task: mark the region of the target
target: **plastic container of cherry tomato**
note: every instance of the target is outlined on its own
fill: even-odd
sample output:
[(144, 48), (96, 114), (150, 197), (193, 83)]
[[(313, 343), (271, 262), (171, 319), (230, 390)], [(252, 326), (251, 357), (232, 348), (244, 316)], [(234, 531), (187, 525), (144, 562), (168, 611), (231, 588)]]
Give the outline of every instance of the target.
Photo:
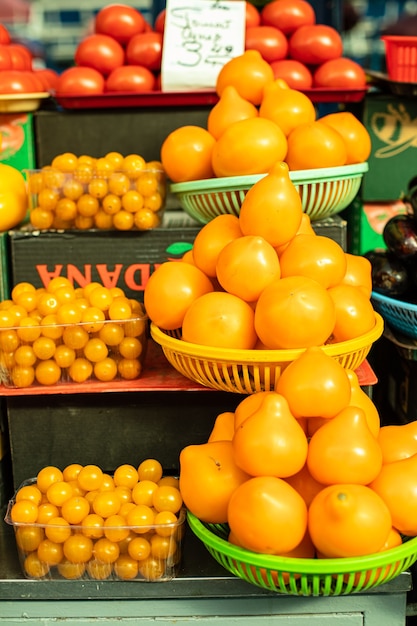
[(148, 338), (148, 318), (144, 312), (138, 312), (128, 319), (122, 320), (99, 320), (69, 324), (49, 324), (43, 323), (33, 326), (14, 326), (0, 328), (0, 382), (4, 387), (18, 389), (54, 386), (61, 384), (100, 384), (108, 385), (122, 381), (132, 381), (140, 378), (143, 370)]
[[(9, 502), (4, 520), (8, 524), (13, 526), (19, 559), (24, 577), (34, 580), (62, 580), (66, 579), (97, 580), (117, 580), (143, 582), (162, 582), (169, 581), (176, 577), (181, 564), (183, 539), (185, 532), (186, 510), (182, 507), (175, 517), (177, 521), (146, 526), (113, 525), (105, 523), (102, 527), (70, 524), (60, 517), (55, 522), (35, 523), (18, 523), (12, 520), (12, 508), (16, 501), (16, 496), (22, 487), (35, 484), (37, 479), (33, 478), (21, 484)], [(133, 539), (140, 539), (140, 545), (129, 553), (128, 546)]]
[(390, 80), (406, 83), (417, 83), (417, 36), (408, 36), (386, 35), (382, 37), (385, 46), (387, 72)]
[(28, 189), (29, 203), (29, 220), (33, 230), (96, 230), (145, 231), (157, 228), (161, 224), (166, 202), (167, 188), (166, 175), (159, 162), (140, 170), (98, 171), (80, 167), (76, 172), (66, 173), (51, 167), (46, 167), (42, 169), (25, 171)]

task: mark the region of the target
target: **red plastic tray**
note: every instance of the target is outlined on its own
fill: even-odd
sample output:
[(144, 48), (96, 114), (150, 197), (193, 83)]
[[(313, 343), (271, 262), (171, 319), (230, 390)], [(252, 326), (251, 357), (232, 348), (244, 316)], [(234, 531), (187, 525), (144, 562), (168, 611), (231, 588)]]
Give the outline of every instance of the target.
[(310, 101), (317, 103), (332, 102), (336, 103), (338, 102), (342, 103), (347, 102), (359, 102), (363, 100), (367, 93), (368, 89), (367, 87), (362, 89), (355, 89), (343, 90), (336, 88), (316, 88), (302, 91), (312, 100)]
[[(138, 94), (134, 93), (108, 93), (96, 95), (74, 95), (68, 96), (53, 94), (56, 101), (63, 109), (125, 108), (145, 107), (202, 106), (211, 106), (217, 103), (218, 97), (214, 90), (207, 91), (185, 92), (165, 92), (157, 91)], [(365, 96), (368, 89), (355, 89), (347, 90), (320, 88), (303, 91), (314, 103), (327, 102), (360, 102)]]
[(97, 95), (75, 95), (67, 96), (54, 94), (54, 98), (59, 105), (66, 109), (120, 108), (153, 107), (194, 106), (214, 105), (218, 100), (218, 96), (213, 90), (208, 91), (186, 92), (162, 92), (158, 91), (148, 92), (138, 94), (134, 93), (108, 93)]

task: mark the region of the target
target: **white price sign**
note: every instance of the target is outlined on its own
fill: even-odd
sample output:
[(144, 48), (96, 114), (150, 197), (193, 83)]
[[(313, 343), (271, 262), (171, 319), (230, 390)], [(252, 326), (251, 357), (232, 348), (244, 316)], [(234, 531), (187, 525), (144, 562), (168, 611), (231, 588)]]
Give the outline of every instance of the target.
[(166, 8), (161, 75), (162, 91), (172, 91), (214, 89), (218, 74), (223, 65), (231, 59), (242, 54), (245, 48), (245, 3), (240, 0), (225, 0), (221, 1), (205, 0), (167, 0)]

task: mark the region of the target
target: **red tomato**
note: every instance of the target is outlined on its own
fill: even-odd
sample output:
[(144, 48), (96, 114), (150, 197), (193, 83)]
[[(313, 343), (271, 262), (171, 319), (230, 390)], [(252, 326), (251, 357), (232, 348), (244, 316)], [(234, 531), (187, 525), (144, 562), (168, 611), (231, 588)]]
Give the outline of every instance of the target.
[(95, 33), (109, 35), (124, 46), (134, 35), (145, 31), (146, 27), (146, 20), (139, 10), (129, 6), (121, 4), (111, 4), (101, 9), (97, 14), (95, 20)]
[(95, 95), (102, 94), (104, 91), (105, 80), (102, 74), (93, 68), (87, 67), (72, 67), (63, 71), (59, 76), (56, 87), (56, 92), (60, 95), (67, 95), (71, 96), (76, 95)]
[(10, 34), (6, 27), (2, 24), (0, 24), (0, 44), (10, 44), (11, 39)]
[(245, 24), (246, 28), (254, 26), (259, 26), (261, 23), (261, 16), (256, 6), (255, 6), (250, 2), (247, 1), (245, 4)]
[(305, 0), (274, 0), (264, 6), (261, 11), (261, 23), (274, 26), (278, 28), (287, 35), (291, 34), (300, 27), (306, 25), (311, 25), (315, 23), (316, 19), (314, 10), (310, 3)]
[(9, 70), (5, 71), (0, 71), (0, 94), (26, 93), (37, 93), (43, 91), (42, 86), (32, 72), (16, 70)]
[(24, 70), (23, 72), (29, 75), (30, 78), (33, 84), (34, 93), (39, 93), (44, 91), (44, 86), (42, 80), (38, 77), (36, 73), (32, 71), (28, 71)]
[(29, 71), (32, 70), (32, 55), (28, 48), (20, 44), (9, 44), (9, 52), (11, 59), (12, 65), (12, 69)]
[(155, 90), (154, 89), (156, 80), (155, 77), (150, 70), (145, 67), (138, 65), (126, 65), (115, 69), (110, 73), (106, 80), (105, 86), (105, 90), (109, 92), (126, 92), (141, 93)]
[(154, 24), (154, 31), (163, 34), (165, 25), (166, 9), (164, 9), (160, 11), (156, 17)]
[(325, 87), (349, 89), (362, 89), (366, 87), (366, 76), (362, 67), (353, 60), (345, 57), (332, 59), (318, 66), (313, 75), (313, 83), (315, 87)]
[(286, 57), (288, 49), (288, 43), (286, 37), (279, 29), (272, 26), (261, 25), (246, 28), (245, 43), (245, 50), (258, 50), (265, 61), (269, 63)]
[(290, 57), (308, 65), (318, 65), (332, 59), (340, 57), (343, 51), (343, 45), (341, 37), (337, 30), (331, 26), (320, 24), (316, 24), (308, 26), (302, 26), (293, 33), (289, 40), (289, 57)]
[(12, 64), (11, 56), (9, 50), (9, 45), (0, 44), (0, 71), (9, 70), (13, 69)]
[(292, 59), (282, 59), (271, 63), (271, 67), (273, 70), (275, 79), (283, 79), (291, 89), (300, 90), (300, 91), (311, 88), (313, 84), (313, 78), (312, 74), (307, 66), (299, 61)]
[(160, 32), (150, 32), (139, 33), (131, 38), (126, 48), (126, 60), (129, 65), (140, 65), (145, 67), (152, 71), (159, 71), (161, 67), (162, 54), (163, 36)]
[(83, 39), (78, 45), (75, 52), (75, 62), (78, 66), (89, 67), (98, 71), (105, 76), (109, 75), (112, 70), (123, 65), (125, 56), (124, 50), (121, 45), (111, 36), (100, 34), (93, 34)]
[(44, 91), (55, 90), (57, 85), (59, 75), (55, 70), (48, 68), (44, 68), (42, 69), (35, 69), (34, 73), (37, 77), (42, 83)]

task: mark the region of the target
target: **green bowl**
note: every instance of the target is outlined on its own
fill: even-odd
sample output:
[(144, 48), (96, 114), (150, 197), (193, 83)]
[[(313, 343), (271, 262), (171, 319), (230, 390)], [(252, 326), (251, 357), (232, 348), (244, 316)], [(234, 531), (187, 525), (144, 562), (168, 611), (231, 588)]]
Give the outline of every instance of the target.
[[(312, 221), (323, 219), (338, 213), (351, 204), (358, 192), (364, 175), (368, 170), (368, 162), (346, 166), (294, 171), (289, 172), (290, 178), (300, 195), (304, 212), (308, 214)], [(203, 224), (207, 223), (221, 214), (228, 214), (239, 215), (241, 205), (248, 190), (266, 174), (257, 175), (217, 178), (171, 184), (170, 190), (177, 198), (183, 209), (194, 219)]]
[(213, 558), (232, 574), (256, 586), (285, 595), (310, 596), (335, 596), (352, 594), (366, 591), (391, 580), (413, 565), (417, 559), (417, 538), (404, 538), (402, 545), (376, 554), (351, 558), (323, 559), (295, 558), (258, 554), (236, 546), (228, 542), (229, 527), (225, 524), (205, 524), (188, 511), (187, 516), (189, 526), (193, 532), (203, 543)]

